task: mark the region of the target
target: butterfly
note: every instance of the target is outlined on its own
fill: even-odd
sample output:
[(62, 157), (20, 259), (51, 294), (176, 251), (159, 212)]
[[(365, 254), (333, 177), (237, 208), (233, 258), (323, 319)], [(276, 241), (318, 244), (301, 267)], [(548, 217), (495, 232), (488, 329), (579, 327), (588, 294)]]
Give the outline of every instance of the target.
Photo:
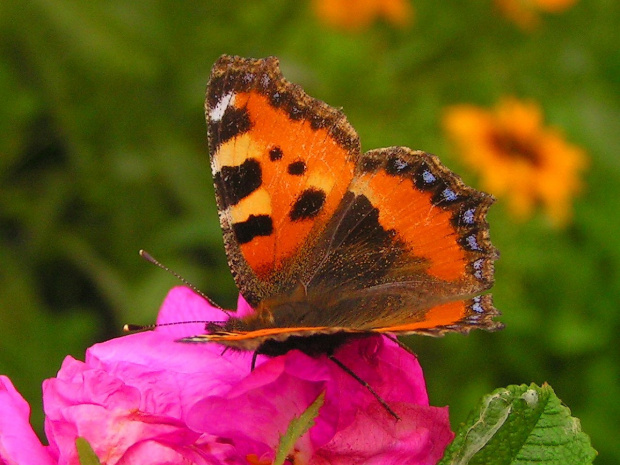
[(255, 311), (250, 316), (207, 325), (207, 333), (183, 339), (188, 342), (214, 342), (275, 357), (296, 348), (310, 355), (329, 354), (351, 339), (378, 334), (387, 335), (465, 333), (474, 328), (496, 330), (503, 326), (493, 319), (498, 313), (489, 294), (479, 295), (492, 286), (497, 251), (490, 241), (486, 212), (495, 199), (466, 185), (433, 155), (403, 147), (390, 147), (361, 153), (359, 137), (342, 112), (306, 94), (302, 88), (284, 79), (277, 58), (249, 59), (224, 55), (213, 66), (205, 102), (210, 156), (220, 220), (230, 268), (241, 294)]

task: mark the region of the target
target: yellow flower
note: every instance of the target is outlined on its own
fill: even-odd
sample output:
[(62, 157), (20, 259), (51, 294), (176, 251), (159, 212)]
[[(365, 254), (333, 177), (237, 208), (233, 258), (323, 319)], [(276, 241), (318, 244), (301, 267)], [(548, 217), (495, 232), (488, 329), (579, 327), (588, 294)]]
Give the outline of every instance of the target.
[(373, 20), (379, 17), (383, 17), (387, 21), (392, 24), (401, 27), (407, 26), (411, 23), (414, 13), (412, 6), (407, 0), (314, 0), (314, 8), (318, 17), (323, 21), (331, 26), (352, 31), (360, 30), (370, 25)]
[(466, 163), (481, 175), (482, 188), (499, 197), (507, 197), (511, 211), (519, 218), (530, 216), (535, 204), (542, 204), (548, 215), (556, 225), (563, 225), (572, 215), (571, 198), (581, 189), (580, 172), (587, 166), (587, 156), (583, 150), (566, 142), (558, 129), (543, 126), (542, 112), (536, 103), (519, 101), (513, 98), (506, 98), (491, 112), (472, 105), (458, 105), (448, 108), (443, 119), (444, 128), (460, 149)]
[(504, 15), (513, 21), (523, 29), (530, 30), (538, 26), (540, 22), (539, 14), (542, 12), (547, 13), (556, 13), (567, 9), (573, 6), (577, 0), (495, 0), (496, 5)]

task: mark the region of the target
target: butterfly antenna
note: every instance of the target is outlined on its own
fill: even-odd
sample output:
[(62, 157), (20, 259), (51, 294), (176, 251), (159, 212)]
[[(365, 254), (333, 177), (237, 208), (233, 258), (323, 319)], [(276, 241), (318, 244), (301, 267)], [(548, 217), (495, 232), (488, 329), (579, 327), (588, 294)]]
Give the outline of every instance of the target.
[(369, 391), (375, 398), (385, 409), (392, 417), (394, 417), (397, 421), (401, 419), (387, 403), (384, 399), (380, 397), (376, 391), (365, 381), (356, 374), (348, 367), (342, 363), (342, 362), (332, 355), (328, 355), (328, 358), (331, 360), (344, 371), (352, 377)]
[(144, 325), (129, 324), (125, 324), (122, 330), (124, 333), (137, 332), (147, 331), (155, 329), (157, 326), (156, 324)]
[(189, 324), (201, 324), (220, 323), (216, 322), (204, 320), (189, 320), (187, 321), (170, 322), (162, 323), (158, 323), (146, 325), (126, 324), (123, 327), (123, 332), (136, 332), (147, 331), (152, 330), (158, 327), (178, 325)]
[(230, 316), (229, 312), (223, 309), (198, 288), (176, 272), (167, 267), (157, 260), (147, 252), (144, 250), (140, 250), (139, 253), (142, 258), (154, 265), (167, 272), (171, 274), (178, 279), (184, 284), (202, 297), (212, 306), (222, 311)]

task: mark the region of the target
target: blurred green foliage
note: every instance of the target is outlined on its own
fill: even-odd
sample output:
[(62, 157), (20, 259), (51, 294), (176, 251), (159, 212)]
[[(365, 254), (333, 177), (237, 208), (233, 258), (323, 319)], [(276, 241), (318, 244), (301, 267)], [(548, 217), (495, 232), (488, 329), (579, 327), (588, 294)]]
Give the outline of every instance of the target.
[(379, 23), (358, 34), (329, 29), (316, 19), (309, 3), (291, 1), (179, 2), (173, 0), (84, 2), (73, 0), (23, 1), (0, 1), (0, 159), (0, 373), (8, 374), (33, 407), (33, 425), (42, 430), (41, 380), (54, 376), (67, 353), (79, 359), (90, 344), (119, 335), (123, 323), (151, 323), (167, 290), (178, 283), (172, 277), (138, 259), (137, 251), (143, 247), (227, 307), (235, 306), (235, 288), (226, 265), (209, 172), (202, 100), (211, 65), (221, 53), (258, 57), (278, 55), (286, 78), (303, 86), (309, 94), (343, 109), (360, 135), (364, 149), (401, 144), (439, 154), (444, 162), (475, 186), (477, 180), (466, 172), (442, 132), (439, 118), (446, 105), (465, 102), (489, 106), (505, 94), (534, 99), (542, 105), (549, 123), (562, 127), (568, 140), (585, 148), (592, 157), (584, 194), (576, 200), (574, 223), (562, 230), (553, 229), (541, 214), (525, 223), (514, 223), (500, 200), (490, 214), (492, 239), (503, 255), (497, 263), (495, 299), (507, 328), (501, 333), (409, 339), (424, 368), (433, 405), (450, 405), (454, 425), (464, 420), (478, 398), (494, 388), (511, 384), (549, 382), (590, 434), (601, 464), (620, 462), (620, 352), (615, 338), (620, 328), (620, 163), (618, 159), (620, 102), (620, 3), (615, 0), (581, 1), (562, 14), (544, 16), (542, 27), (526, 34), (497, 13), (490, 0), (478, 2), (415, 0), (416, 24), (404, 31)]

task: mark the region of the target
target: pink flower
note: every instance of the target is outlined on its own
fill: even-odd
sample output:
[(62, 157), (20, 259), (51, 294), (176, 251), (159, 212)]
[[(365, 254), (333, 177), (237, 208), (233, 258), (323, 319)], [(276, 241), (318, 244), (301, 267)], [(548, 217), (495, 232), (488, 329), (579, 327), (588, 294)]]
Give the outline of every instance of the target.
[[(304, 412), (320, 393), (325, 392), (325, 401), (312, 429), (297, 442), (293, 455), (296, 464), (432, 464), (437, 462), (454, 435), (449, 428), (447, 408), (430, 407), (420, 366), (414, 357), (386, 338), (370, 337), (349, 343), (336, 352), (336, 356), (376, 390), (401, 417), (402, 421), (395, 421), (366, 389), (326, 357), (312, 358), (296, 350), (275, 358), (259, 357), (256, 369), (250, 373), (251, 353), (228, 351), (222, 355), (222, 347), (215, 344), (179, 344), (175, 339), (204, 332), (202, 323), (161, 327), (154, 331), (130, 335), (95, 345), (87, 350), (85, 363), (67, 356), (56, 378), (45, 380), (43, 387), (46, 433), (50, 446), (41, 445), (28, 423), (29, 407), (5, 377), (0, 377), (0, 463), (78, 464), (75, 438), (85, 437), (103, 464), (163, 463), (170, 464), (267, 464), (273, 461), (280, 438), (293, 418)], [(157, 323), (190, 320), (223, 320), (227, 316), (185, 287), (178, 287), (169, 292), (160, 312)], [(246, 314), (252, 310), (240, 298), (238, 314)]]

